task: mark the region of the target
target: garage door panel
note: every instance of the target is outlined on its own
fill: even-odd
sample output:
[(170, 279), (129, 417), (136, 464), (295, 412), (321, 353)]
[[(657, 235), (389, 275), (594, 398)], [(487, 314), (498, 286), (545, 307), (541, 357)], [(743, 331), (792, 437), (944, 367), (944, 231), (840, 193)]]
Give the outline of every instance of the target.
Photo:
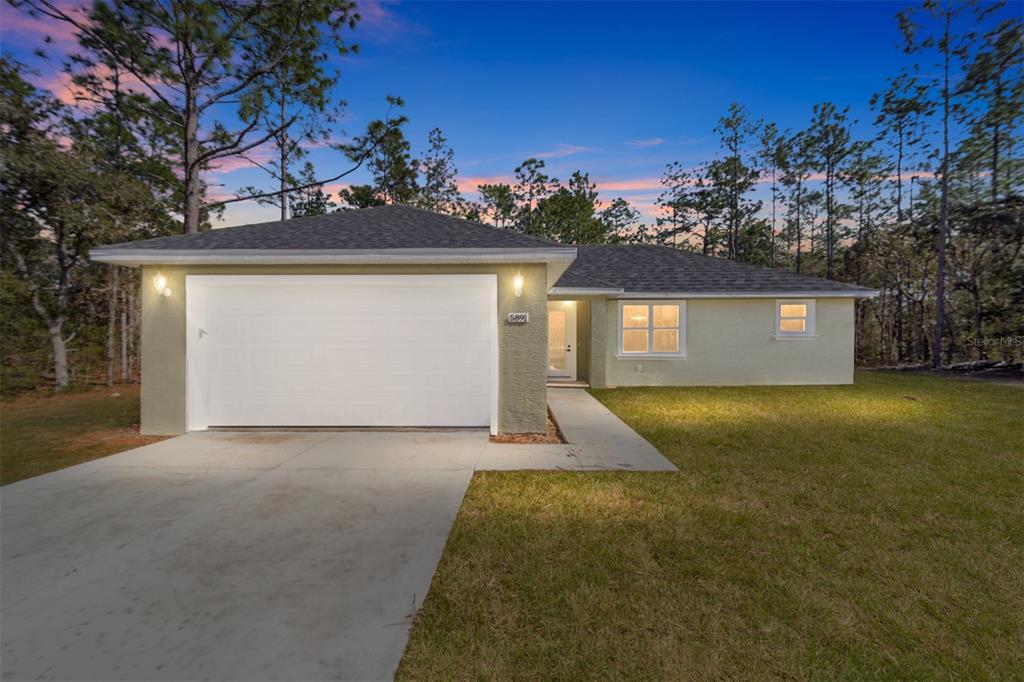
[[(306, 339), (315, 334), (318, 339), (346, 342), (372, 339), (384, 343), (391, 341), (447, 342), (457, 333), (460, 340), (490, 343), (490, 331), (488, 323), (477, 314), (439, 312), (435, 314), (418, 311), (403, 315), (397, 309), (395, 314), (385, 316), (381, 311), (356, 314), (349, 310), (330, 307), (313, 314), (297, 314), (292, 312), (273, 315), (274, 327), (267, 327), (266, 320), (273, 314), (233, 313), (215, 313), (204, 315), (201, 328), (218, 340), (259, 339)], [(438, 326), (435, 322), (440, 316), (444, 316), (444, 326)]]
[[(301, 340), (289, 341), (275, 344), (265, 340), (247, 343), (244, 349), (223, 347), (212, 350), (207, 357), (219, 370), (211, 374), (211, 381), (231, 374), (233, 379), (240, 375), (258, 383), (267, 378), (307, 373), (325, 380), (341, 373), (348, 382), (363, 377), (403, 376), (421, 373), (444, 377), (474, 371), (489, 360), (490, 349), (481, 343), (474, 346), (426, 345), (404, 346), (400, 343), (382, 344), (368, 343), (348, 346), (350, 353), (340, 357), (336, 351)], [(254, 371), (253, 366), (259, 366), (259, 371)]]
[(496, 324), (496, 285), (493, 276), (387, 276), (231, 277), (203, 276), (189, 279), (190, 375), (190, 389), (190, 429), (208, 426), (486, 426), (492, 421), (494, 399)]

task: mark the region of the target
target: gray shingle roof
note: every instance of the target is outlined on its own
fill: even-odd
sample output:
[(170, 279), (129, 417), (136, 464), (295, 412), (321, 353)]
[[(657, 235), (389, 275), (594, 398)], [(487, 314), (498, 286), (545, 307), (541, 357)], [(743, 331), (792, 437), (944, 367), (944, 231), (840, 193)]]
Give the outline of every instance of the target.
[[(104, 252), (158, 251), (192, 251), (209, 252), (279, 250), (325, 251), (411, 249), (525, 249), (566, 248), (565, 246), (519, 233), (406, 206), (392, 205), (301, 218), (217, 229), (195, 234), (174, 236), (96, 247)], [(621, 289), (628, 293), (695, 293), (848, 292), (853, 295), (869, 293), (868, 289), (835, 281), (798, 275), (788, 271), (739, 263), (665, 247), (646, 245), (584, 245), (576, 247), (578, 257), (555, 285), (562, 288)]]
[(557, 282), (556, 287), (573, 288), (621, 288), (627, 293), (643, 293), (676, 292), (713, 294), (718, 293), (832, 292), (868, 293), (869, 289), (832, 280), (794, 274), (787, 270), (770, 268), (736, 262), (666, 247), (649, 245), (582, 245), (577, 247), (577, 258)]
[(341, 211), (324, 215), (216, 229), (195, 234), (164, 237), (97, 247), (104, 250), (252, 250), (275, 249), (327, 250), (366, 249), (374, 250), (432, 248), (447, 249), (470, 248), (538, 248), (557, 247), (561, 245), (522, 234), (407, 206), (390, 205), (365, 209)]

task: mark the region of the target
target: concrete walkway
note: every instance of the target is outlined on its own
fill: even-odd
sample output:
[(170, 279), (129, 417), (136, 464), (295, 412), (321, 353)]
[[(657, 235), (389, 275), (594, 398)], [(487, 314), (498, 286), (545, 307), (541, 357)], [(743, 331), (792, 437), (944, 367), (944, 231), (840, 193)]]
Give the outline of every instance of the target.
[(474, 469), (531, 469), (669, 471), (676, 468), (582, 389), (550, 389), (551, 409), (570, 444), (548, 446), (492, 444), (485, 430), (441, 432), (196, 432), (0, 488), (2, 531), (0, 535), (0, 675), (4, 679), (96, 679), (109, 680), (234, 679), (375, 680), (392, 678), (403, 652), (413, 616), (422, 603)]
[(475, 468), (479, 470), (554, 469), (585, 471), (606, 470), (655, 471), (677, 471), (676, 467), (651, 445), (582, 388), (548, 388), (548, 404), (552, 414), (568, 444), (554, 445), (517, 445), (488, 443)]

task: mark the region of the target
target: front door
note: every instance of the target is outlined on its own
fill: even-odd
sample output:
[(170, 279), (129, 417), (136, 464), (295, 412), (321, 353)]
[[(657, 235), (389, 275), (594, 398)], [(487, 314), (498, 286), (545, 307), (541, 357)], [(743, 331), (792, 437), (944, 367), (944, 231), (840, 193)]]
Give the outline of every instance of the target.
[(553, 301), (548, 303), (548, 339), (549, 351), (548, 376), (553, 377), (575, 379), (576, 375), (575, 347), (576, 337), (576, 307), (574, 301)]

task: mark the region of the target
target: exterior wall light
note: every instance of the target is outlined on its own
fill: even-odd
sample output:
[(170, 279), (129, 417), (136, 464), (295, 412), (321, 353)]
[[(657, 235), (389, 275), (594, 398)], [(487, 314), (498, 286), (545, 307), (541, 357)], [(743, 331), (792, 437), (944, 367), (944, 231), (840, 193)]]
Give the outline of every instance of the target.
[(516, 273), (512, 279), (514, 294), (517, 297), (521, 297), (522, 293), (523, 293), (524, 279), (521, 273)]
[(167, 286), (167, 278), (162, 274), (158, 274), (153, 277), (153, 281), (154, 287), (159, 294), (165, 297), (171, 296), (171, 291)]

